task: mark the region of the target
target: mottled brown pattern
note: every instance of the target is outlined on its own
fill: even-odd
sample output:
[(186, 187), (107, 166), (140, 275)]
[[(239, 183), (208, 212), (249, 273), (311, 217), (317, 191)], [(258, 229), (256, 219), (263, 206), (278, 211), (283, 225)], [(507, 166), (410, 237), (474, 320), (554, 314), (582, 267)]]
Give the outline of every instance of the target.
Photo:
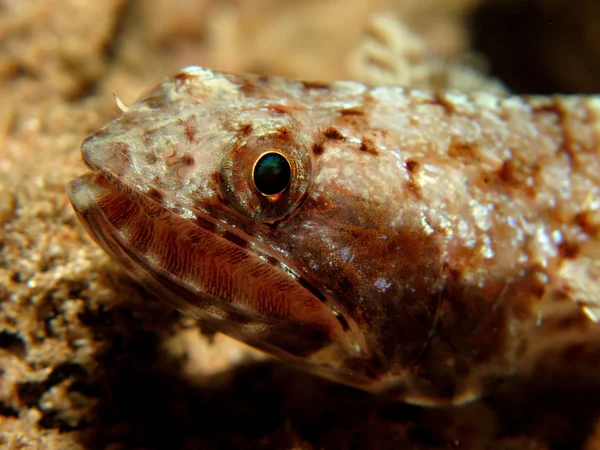
[(562, 142), (559, 150), (566, 154), (571, 162), (572, 162), (575, 156), (573, 145), (573, 138), (569, 129), (567, 122), (566, 112), (564, 110), (559, 100), (553, 99), (551, 102), (540, 107), (534, 107), (532, 111), (542, 113), (547, 113), (555, 116), (558, 124), (562, 133)]
[(501, 168), (498, 173), (498, 175), (503, 182), (510, 184), (515, 185), (515, 187), (519, 187), (519, 180), (518, 167), (516, 167), (514, 161), (510, 159), (503, 161)]
[(284, 105), (271, 105), (269, 108), (271, 112), (275, 114), (286, 115), (290, 112), (289, 108)]
[[(160, 294), (181, 310), (208, 322), (211, 326), (313, 372), (374, 392), (385, 392), (416, 404), (463, 403), (497, 388), (516, 375), (525, 376), (542, 366), (559, 372), (567, 361), (594, 356), (599, 343), (600, 211), (600, 101), (597, 97), (501, 98), (482, 93), (424, 92), (391, 86), (370, 87), (348, 82), (317, 85), (279, 78), (225, 74), (201, 68), (189, 68), (167, 80), (148, 95), (163, 102), (162, 109), (150, 111), (136, 104), (106, 128), (111, 132), (83, 143), (83, 158), (94, 171), (108, 176), (75, 181), (69, 196), (90, 233), (144, 285)], [(290, 186), (277, 196), (261, 196), (252, 183), (252, 169), (260, 154), (277, 148), (291, 164)], [(600, 364), (590, 359), (584, 361), (587, 374), (600, 372)], [(122, 159), (119, 145), (126, 134), (129, 158)]]
[(282, 140), (287, 141), (293, 139), (293, 137), (289, 130), (284, 126), (277, 128), (278, 137)]
[(600, 232), (600, 228), (597, 223), (594, 223), (594, 221), (590, 220), (590, 213), (587, 211), (582, 211), (576, 215), (576, 220), (577, 224), (581, 227), (583, 232), (590, 235), (596, 235)]
[(450, 101), (448, 99), (443, 93), (436, 93), (433, 100), (432, 104), (441, 106), (447, 115), (451, 115), (456, 113), (455, 105)]
[(253, 127), (251, 123), (241, 124), (239, 131), (241, 135), (247, 136), (251, 135), (253, 131)]
[(183, 175), (180, 171), (185, 168), (189, 168), (195, 164), (195, 159), (193, 155), (187, 152), (183, 153), (173, 148), (171, 152), (165, 160), (165, 165), (168, 169), (177, 183), (180, 184), (182, 179)]
[(164, 104), (164, 100), (161, 96), (157, 95), (158, 96), (154, 96), (146, 97), (143, 101), (143, 102), (148, 108), (153, 109), (160, 109)]
[(453, 139), (448, 150), (448, 155), (453, 158), (460, 159), (464, 160), (467, 163), (471, 162), (475, 159), (477, 154), (477, 150), (474, 144), (472, 143), (461, 141), (457, 139)]
[(118, 158), (120, 163), (124, 165), (130, 164), (131, 160), (130, 149), (128, 144), (123, 142), (118, 142), (112, 145), (114, 145), (112, 150), (117, 158)]
[(326, 90), (330, 88), (330, 84), (321, 82), (312, 81), (301, 81), (302, 85), (308, 90)]
[(577, 243), (565, 241), (559, 245), (559, 250), (561, 258), (569, 259), (573, 259), (577, 258), (581, 250), (580, 246)]
[(319, 143), (315, 143), (312, 147), (312, 152), (313, 150), (314, 155), (318, 156), (322, 154), (324, 150), (323, 145)]
[(179, 73), (175, 75), (173, 79), (176, 85), (183, 85), (187, 82), (191, 80), (193, 77), (192, 77), (187, 73), (183, 72), (179, 72)]
[(158, 162), (158, 156), (153, 152), (150, 151), (146, 153), (145, 158), (146, 163), (150, 166), (153, 165)]
[(323, 134), (326, 139), (333, 140), (344, 140), (344, 136), (340, 133), (340, 131), (333, 127), (328, 127), (323, 133)]
[(194, 144), (196, 141), (197, 126), (195, 122), (190, 118), (189, 118), (185, 120), (181, 120), (181, 123), (184, 129), (184, 133), (187, 139), (189, 144)]
[(366, 138), (364, 139), (363, 139), (360, 146), (360, 150), (375, 155), (379, 154), (377, 148), (371, 139)]
[(421, 191), (417, 183), (416, 184), (413, 180), (409, 180), (405, 185), (406, 190), (416, 197), (420, 199), (421, 197)]
[(418, 169), (419, 165), (418, 161), (417, 161), (413, 159), (407, 159), (405, 165), (406, 163), (406, 168), (408, 172), (412, 174), (413, 173)]
[(155, 188), (150, 188), (147, 193), (148, 197), (159, 203), (162, 203), (163, 199), (163, 195), (160, 191)]
[(363, 110), (354, 108), (347, 108), (349, 109), (344, 109), (340, 110), (340, 114), (344, 116), (362, 116), (366, 113)]

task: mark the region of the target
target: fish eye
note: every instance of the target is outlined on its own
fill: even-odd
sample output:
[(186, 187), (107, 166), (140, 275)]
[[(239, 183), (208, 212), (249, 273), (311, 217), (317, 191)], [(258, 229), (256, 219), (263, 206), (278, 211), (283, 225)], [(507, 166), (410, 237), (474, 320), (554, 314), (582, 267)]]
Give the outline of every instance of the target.
[(290, 163), (285, 156), (280, 153), (274, 151), (270, 151), (260, 156), (254, 165), (252, 173), (252, 177), (254, 186), (258, 192), (265, 196), (272, 196), (282, 192), (290, 185), (292, 171)]
[(282, 220), (294, 212), (307, 197), (307, 193), (312, 179), (312, 165), (311, 154), (300, 133), (296, 133), (293, 123), (274, 127), (269, 123), (263, 126), (255, 125), (253, 133), (236, 137), (231, 143), (223, 159), (219, 176), (221, 192), (228, 203), (240, 213), (253, 220), (272, 223), (278, 220)]

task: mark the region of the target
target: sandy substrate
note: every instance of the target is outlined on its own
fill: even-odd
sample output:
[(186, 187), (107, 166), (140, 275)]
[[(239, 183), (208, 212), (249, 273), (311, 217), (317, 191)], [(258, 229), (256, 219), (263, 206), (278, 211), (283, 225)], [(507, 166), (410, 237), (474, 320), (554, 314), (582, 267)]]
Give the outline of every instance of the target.
[[(529, 389), (454, 409), (425, 409), (393, 403), (295, 372), (224, 336), (203, 334), (201, 328), (141, 290), (89, 240), (76, 220), (65, 193), (66, 182), (84, 172), (78, 148), (83, 137), (118, 114), (111, 92), (127, 103), (177, 68), (194, 64), (235, 71), (253, 71), (322, 80), (351, 78), (374, 82), (395, 82), (419, 87), (506, 90), (500, 82), (484, 75), (488, 62), (470, 51), (466, 25), (479, 0), (414, 0), (402, 2), (349, 0), (315, 1), (105, 0), (97, 3), (74, 0), (0, 0), (0, 368), (0, 447), (12, 449), (177, 448), (480, 448), (499, 449), (600, 448), (600, 424), (595, 421), (600, 393), (568, 386), (554, 391)], [(562, 84), (568, 90), (588, 89), (596, 66), (586, 63), (587, 71), (580, 70)], [(570, 14), (569, 22), (587, 23), (582, 15)], [(594, 58), (599, 48), (586, 48), (585, 54)], [(560, 18), (557, 7), (543, 12)], [(593, 28), (583, 34), (593, 41)]]

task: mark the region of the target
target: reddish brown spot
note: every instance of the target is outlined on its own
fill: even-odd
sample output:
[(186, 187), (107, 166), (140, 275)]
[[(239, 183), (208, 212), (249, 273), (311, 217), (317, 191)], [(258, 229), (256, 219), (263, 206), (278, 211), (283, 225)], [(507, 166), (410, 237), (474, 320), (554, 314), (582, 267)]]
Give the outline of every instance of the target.
[(324, 151), (324, 146), (318, 143), (315, 143), (312, 148), (313, 153), (317, 156), (321, 155)]
[(117, 142), (112, 145), (112, 150), (116, 158), (117, 158), (123, 163), (128, 165), (131, 161), (131, 157), (129, 148), (128, 144), (121, 142)]
[(574, 139), (570, 132), (567, 121), (566, 112), (558, 99), (552, 98), (549, 103), (546, 103), (542, 105), (536, 105), (532, 107), (532, 112), (535, 114), (549, 114), (555, 116), (562, 135), (561, 143), (558, 151), (565, 153), (569, 159), (569, 161), (573, 161), (576, 152), (574, 149)]
[(344, 140), (345, 138), (341, 133), (340, 131), (333, 127), (329, 127), (329, 128), (325, 130), (323, 134), (326, 139), (335, 140)]
[(409, 173), (414, 174), (417, 169), (418, 169), (419, 165), (420, 164), (416, 161), (412, 159), (408, 159), (405, 163), (406, 164), (406, 168)]
[(334, 209), (334, 204), (330, 198), (324, 194), (321, 194), (316, 197), (309, 197), (306, 202), (306, 207), (317, 214), (321, 215), (325, 215), (331, 213)]
[(174, 75), (173, 79), (177, 85), (181, 85), (187, 82), (188, 80), (193, 79), (193, 75), (184, 72), (180, 72), (175, 75)]
[(363, 110), (358, 108), (349, 108), (347, 109), (343, 109), (339, 111), (341, 115), (346, 116), (362, 116), (365, 114)]
[(221, 192), (223, 182), (223, 178), (221, 172), (217, 171), (214, 171), (211, 177), (212, 184), (211, 182), (211, 188), (217, 192)]
[(575, 259), (580, 253), (581, 249), (578, 243), (570, 242), (566, 241), (559, 244), (559, 254), (561, 258), (570, 259)]
[(360, 146), (360, 150), (377, 156), (378, 152), (377, 148), (375, 145), (372, 140), (366, 138), (364, 139), (363, 139)]
[(537, 195), (537, 191), (535, 187), (533, 186), (527, 186), (524, 188), (524, 192), (527, 196), (532, 198), (536, 196)]
[(476, 159), (476, 145), (469, 142), (459, 141), (456, 139), (452, 139), (450, 146), (448, 150), (448, 156), (459, 159), (467, 161), (472, 161)]
[(156, 154), (152, 151), (148, 151), (145, 155), (145, 160), (148, 165), (154, 165), (158, 160), (158, 158)]
[(165, 163), (169, 167), (177, 165), (190, 166), (196, 162), (192, 154), (186, 153), (182, 155), (178, 155), (176, 150), (173, 148), (173, 152), (166, 158)]
[(323, 82), (319, 82), (303, 81), (302, 83), (305, 88), (309, 90), (326, 90), (330, 88), (330, 84)]
[(164, 104), (164, 97), (160, 95), (156, 95), (156, 96), (149, 97), (143, 100), (143, 102), (148, 108), (153, 109), (153, 110), (162, 108)]
[(411, 179), (405, 185), (406, 190), (416, 197), (420, 199), (421, 197), (421, 191), (419, 186), (417, 185), (415, 181)]
[(510, 159), (506, 159), (503, 163), (498, 173), (499, 178), (506, 183), (512, 184), (516, 184), (518, 180), (517, 179), (517, 168), (514, 162)]
[(274, 113), (277, 114), (289, 114), (289, 110), (286, 106), (282, 105), (273, 105), (268, 108)]
[(147, 195), (152, 199), (157, 202), (162, 202), (163, 196), (163, 194), (158, 190), (154, 188), (151, 188), (147, 191)]
[(486, 186), (489, 186), (492, 180), (489, 174), (483, 174), (480, 179), (481, 183)]
[(197, 126), (193, 119), (190, 118), (182, 122), (182, 124), (184, 128), (184, 133), (189, 143), (192, 144), (196, 142), (196, 138)]
[(546, 113), (551, 114), (559, 114), (556, 102), (552, 98), (550, 101), (542, 104), (539, 103), (534, 105), (530, 104), (531, 108), (533, 114), (542, 114)]
[(184, 165), (189, 166), (193, 165), (195, 163), (195, 159), (194, 158), (191, 154), (187, 153), (181, 156), (181, 163)]
[(282, 126), (277, 129), (278, 137), (283, 140), (288, 140), (292, 139), (292, 136), (290, 132), (283, 126)]
[(260, 75), (262, 76), (250, 76), (242, 80), (240, 88), (240, 91), (245, 94), (251, 96), (260, 96), (262, 91), (265, 84), (268, 84), (269, 80), (269, 76)]
[(248, 123), (241, 125), (239, 129), (239, 133), (245, 136), (247, 136), (251, 135), (253, 131), (253, 127), (252, 123)]
[(254, 83), (249, 80), (244, 80), (239, 89), (243, 94), (248, 95), (252, 95), (256, 93), (258, 89), (258, 86)]
[[(365, 129), (366, 125), (363, 118), (358, 115), (352, 115), (342, 115), (340, 118), (340, 123), (343, 124), (349, 128), (354, 130), (361, 131)], [(374, 131), (371, 132), (374, 134)]]
[(441, 105), (446, 113), (446, 114), (451, 115), (456, 113), (455, 107), (453, 103), (448, 100), (443, 94), (437, 93), (435, 95), (435, 100), (436, 104)]
[(141, 135), (143, 142), (147, 145), (151, 145), (154, 138), (155, 133), (158, 132), (156, 128), (151, 129), (149, 128), (143, 128)]
[(583, 211), (576, 215), (576, 221), (581, 228), (582, 228), (585, 233), (590, 234), (594, 234), (598, 231), (598, 227), (590, 220), (588, 211)]

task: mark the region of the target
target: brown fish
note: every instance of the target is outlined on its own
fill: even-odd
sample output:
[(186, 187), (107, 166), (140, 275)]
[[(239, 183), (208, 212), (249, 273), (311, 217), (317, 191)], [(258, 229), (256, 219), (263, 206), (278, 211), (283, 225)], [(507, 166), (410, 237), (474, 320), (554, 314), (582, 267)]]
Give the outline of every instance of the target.
[[(431, 93), (394, 86), (369, 87), (356, 82), (308, 83), (281, 78), (230, 74), (190, 66), (156, 87), (116, 119), (87, 138), (82, 146), (83, 159), (92, 171), (69, 184), (69, 195), (77, 214), (92, 237), (149, 291), (212, 327), (307, 370), (344, 383), (418, 404), (460, 403), (479, 397), (510, 377), (530, 372), (542, 361), (563, 365), (566, 354), (600, 347), (600, 97), (497, 97), (483, 93)], [(590, 367), (600, 373), (600, 364), (590, 360)]]

